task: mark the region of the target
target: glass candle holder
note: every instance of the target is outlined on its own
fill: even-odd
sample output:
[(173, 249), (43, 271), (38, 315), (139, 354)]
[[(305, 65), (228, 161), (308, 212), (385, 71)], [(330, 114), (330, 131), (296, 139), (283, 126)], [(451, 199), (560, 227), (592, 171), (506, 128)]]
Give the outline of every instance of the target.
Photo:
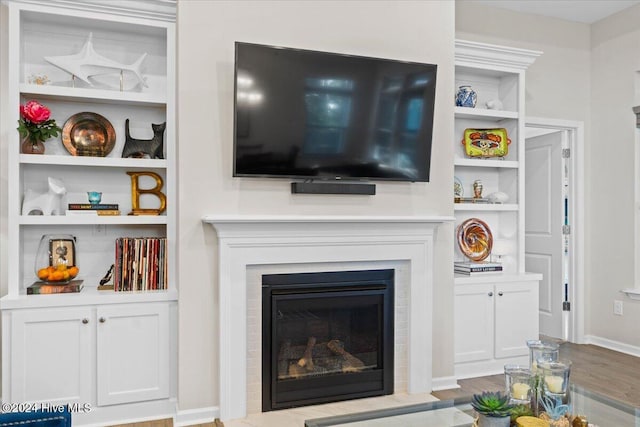
[(102, 192), (92, 191), (88, 191), (90, 192), (87, 192), (89, 203), (93, 205), (94, 204), (99, 204), (101, 200), (102, 194)]
[(552, 361), (539, 359), (538, 369), (540, 370), (542, 379), (542, 385), (545, 395), (558, 398), (562, 398), (566, 396), (569, 386), (569, 379), (571, 367), (571, 362), (567, 360), (558, 360)]
[(513, 403), (522, 404), (530, 404), (533, 390), (533, 377), (531, 371), (528, 367), (516, 365), (505, 365), (504, 369), (506, 386), (506, 391)]
[(555, 343), (550, 342), (546, 342), (538, 340), (530, 340), (526, 342), (529, 348), (530, 356), (530, 370), (534, 375), (537, 371), (537, 364), (539, 359), (547, 360), (552, 361), (558, 360), (559, 354), (559, 345)]

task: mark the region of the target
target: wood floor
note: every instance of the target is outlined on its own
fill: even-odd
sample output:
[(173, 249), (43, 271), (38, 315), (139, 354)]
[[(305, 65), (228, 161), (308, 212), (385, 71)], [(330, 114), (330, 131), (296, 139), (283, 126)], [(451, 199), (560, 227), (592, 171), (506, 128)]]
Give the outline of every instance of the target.
[[(640, 358), (591, 345), (580, 345), (569, 343), (561, 343), (560, 348), (560, 358), (572, 360), (572, 367), (570, 377), (571, 382), (595, 392), (636, 407), (640, 407)], [(432, 394), (440, 399), (449, 399), (467, 396), (487, 390), (504, 390), (504, 374), (463, 380), (459, 380), (460, 389), (439, 391)]]

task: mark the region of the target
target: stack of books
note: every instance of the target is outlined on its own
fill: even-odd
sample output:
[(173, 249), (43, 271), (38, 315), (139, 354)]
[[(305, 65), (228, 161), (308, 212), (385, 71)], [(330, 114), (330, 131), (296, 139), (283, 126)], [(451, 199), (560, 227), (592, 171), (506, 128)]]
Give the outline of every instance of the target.
[(142, 291), (167, 289), (167, 262), (168, 258), (166, 253), (167, 243), (166, 238), (128, 237), (116, 238), (114, 275), (113, 279), (115, 291)]
[(36, 282), (31, 285), (27, 288), (27, 295), (44, 294), (72, 293), (80, 292), (83, 288), (83, 280), (73, 280), (68, 283), (64, 284), (52, 284), (44, 282)]
[(68, 208), (66, 212), (67, 215), (88, 215), (107, 216), (120, 215), (119, 204), (101, 204), (79, 203), (69, 203)]
[(464, 262), (454, 262), (454, 272), (458, 274), (472, 275), (498, 273), (502, 273), (503, 269), (502, 264), (493, 262), (474, 262), (466, 261)]

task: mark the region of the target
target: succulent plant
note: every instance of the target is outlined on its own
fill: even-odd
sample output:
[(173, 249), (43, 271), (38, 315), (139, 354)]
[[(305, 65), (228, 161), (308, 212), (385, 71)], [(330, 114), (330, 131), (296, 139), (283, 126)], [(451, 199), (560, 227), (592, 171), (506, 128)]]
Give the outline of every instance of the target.
[(532, 416), (533, 414), (532, 410), (531, 410), (530, 406), (522, 404), (518, 404), (520, 405), (516, 405), (510, 410), (511, 418), (512, 422), (516, 422), (515, 421), (518, 417), (525, 416)]
[(510, 412), (513, 407), (509, 402), (510, 400), (509, 396), (500, 392), (483, 392), (480, 394), (474, 394), (471, 406), (479, 413), (489, 417), (501, 417), (510, 416)]

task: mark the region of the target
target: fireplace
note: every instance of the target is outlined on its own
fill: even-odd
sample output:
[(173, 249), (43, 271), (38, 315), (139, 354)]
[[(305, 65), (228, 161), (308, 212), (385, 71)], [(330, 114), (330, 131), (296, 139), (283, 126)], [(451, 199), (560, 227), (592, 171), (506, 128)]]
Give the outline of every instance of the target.
[(394, 392), (423, 393), (432, 391), (433, 294), (436, 232), (440, 224), (453, 221), (454, 217), (434, 216), (265, 216), (209, 215), (202, 220), (214, 227), (217, 238), (217, 283), (219, 299), (219, 352), (214, 362), (218, 375), (219, 417), (222, 421), (241, 418), (261, 411), (262, 389), (261, 278), (263, 274), (323, 271), (383, 269), (395, 269), (395, 315)]
[(262, 275), (262, 411), (268, 411), (306, 405), (393, 393), (394, 374), (394, 269), (375, 270)]

